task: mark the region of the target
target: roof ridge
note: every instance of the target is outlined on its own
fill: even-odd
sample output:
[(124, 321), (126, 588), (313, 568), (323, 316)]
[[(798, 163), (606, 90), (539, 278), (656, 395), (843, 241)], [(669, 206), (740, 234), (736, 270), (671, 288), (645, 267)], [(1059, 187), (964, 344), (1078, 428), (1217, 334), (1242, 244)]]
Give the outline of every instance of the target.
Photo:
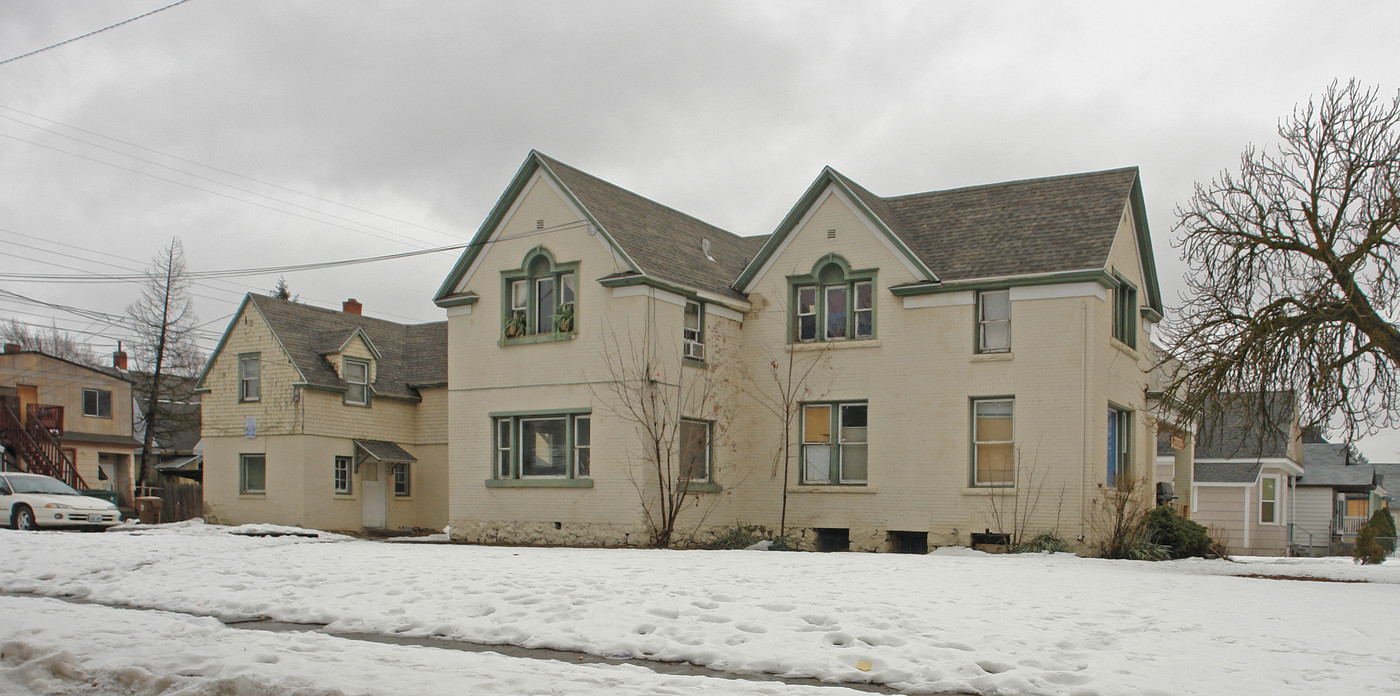
[(353, 314), (331, 308), (323, 307), (298, 301), (287, 300), (251, 292), (247, 294), (256, 302), (261, 303), (265, 301), (271, 302), (284, 303), (286, 307), (302, 310), (311, 310), (331, 316), (343, 317), (348, 321), (358, 321), (365, 320), (402, 327), (409, 327), (439, 323), (446, 324), (445, 320), (436, 322), (421, 322), (409, 324), (362, 314)]
[(1040, 183), (1130, 171), (1141, 171), (1136, 164), (1122, 167), (1039, 177), (1032, 177), (970, 185), (944, 189), (937, 189), (883, 197), (879, 197), (884, 201), (900, 200), (932, 194), (947, 193), (978, 189), (988, 189), (1028, 183)]

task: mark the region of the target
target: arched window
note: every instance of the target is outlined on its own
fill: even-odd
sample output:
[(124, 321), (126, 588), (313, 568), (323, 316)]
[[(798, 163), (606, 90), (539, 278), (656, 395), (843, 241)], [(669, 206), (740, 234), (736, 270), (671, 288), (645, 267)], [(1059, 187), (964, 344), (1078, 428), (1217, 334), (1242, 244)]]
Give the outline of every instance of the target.
[(528, 337), (571, 338), (576, 330), (577, 263), (558, 263), (545, 247), (536, 247), (526, 254), (520, 268), (503, 272), (504, 288), (504, 303), (503, 336), (507, 342), (524, 340)]
[(789, 277), (792, 308), (791, 339), (795, 342), (807, 342), (873, 339), (875, 335), (874, 269), (854, 271), (844, 259), (834, 254), (829, 254), (816, 262), (810, 275)]

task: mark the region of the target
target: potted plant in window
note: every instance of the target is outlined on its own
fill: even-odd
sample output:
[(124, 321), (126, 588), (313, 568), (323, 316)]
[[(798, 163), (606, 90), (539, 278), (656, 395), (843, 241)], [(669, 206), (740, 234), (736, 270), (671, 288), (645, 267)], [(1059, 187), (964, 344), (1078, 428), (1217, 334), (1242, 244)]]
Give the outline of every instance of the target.
[(574, 329), (574, 308), (573, 303), (564, 303), (557, 308), (554, 318), (554, 329), (556, 333), (572, 333)]
[(526, 330), (526, 318), (525, 313), (517, 310), (510, 313), (506, 318), (504, 324), (504, 333), (507, 338), (513, 338), (518, 337), (524, 334)]

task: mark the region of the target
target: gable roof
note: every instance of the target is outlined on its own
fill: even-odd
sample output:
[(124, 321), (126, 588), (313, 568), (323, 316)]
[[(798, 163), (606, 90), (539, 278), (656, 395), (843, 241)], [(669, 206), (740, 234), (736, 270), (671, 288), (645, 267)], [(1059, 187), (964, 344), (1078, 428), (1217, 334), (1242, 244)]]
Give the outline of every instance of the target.
[(914, 261), (928, 271), (925, 281), (930, 287), (962, 281), (1107, 270), (1108, 257), (1125, 205), (1132, 208), (1149, 305), (1160, 313), (1162, 307), (1137, 168), (1133, 167), (1044, 178), (1022, 180), (881, 198), (830, 167), (822, 172), (742, 274), (735, 287), (745, 288), (828, 185), (836, 185), (858, 204), (877, 226), (888, 232), (896, 246), (908, 250)]
[[(379, 351), (373, 388), (376, 396), (417, 399), (414, 387), (445, 384), (447, 380), (447, 341), (446, 322), (408, 325), (251, 293), (246, 298), (210, 359), (211, 366), (249, 305), (260, 313), (307, 385), (342, 391), (349, 386), (330, 366), (324, 354), (337, 352), (356, 331), (361, 331)], [(203, 388), (207, 369), (198, 384)]]
[[(738, 299), (744, 297), (730, 285), (753, 254), (754, 242), (680, 212), (532, 150), (522, 166), (439, 289), (434, 299), (441, 300), (451, 295), (535, 172), (542, 172), (570, 197), (588, 220), (630, 263), (629, 274), (652, 278), (683, 287)], [(704, 239), (710, 240), (709, 258), (704, 254)]]
[(1346, 444), (1325, 443), (1306, 443), (1302, 445), (1304, 461), (1304, 474), (1296, 481), (1299, 486), (1346, 487), (1370, 488), (1376, 483), (1376, 468), (1364, 462), (1348, 465), (1349, 458)]
[[(1262, 400), (1242, 395), (1227, 394), (1207, 405), (1197, 434), (1194, 455), (1197, 460), (1224, 459), (1245, 459), (1252, 460), (1285, 458), (1289, 456), (1296, 399), (1291, 391), (1267, 392)], [(1265, 405), (1263, 413), (1255, 409), (1260, 402)]]

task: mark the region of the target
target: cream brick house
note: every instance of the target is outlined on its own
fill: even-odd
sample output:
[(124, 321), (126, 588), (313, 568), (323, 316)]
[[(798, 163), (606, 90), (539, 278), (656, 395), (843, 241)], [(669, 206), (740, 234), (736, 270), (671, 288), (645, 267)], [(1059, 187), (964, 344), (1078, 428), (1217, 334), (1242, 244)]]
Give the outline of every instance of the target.
[(364, 529), (441, 528), (447, 518), (446, 324), (405, 325), (364, 316), (359, 303), (349, 299), (341, 312), (249, 293), (243, 301), (196, 385), (202, 394), (205, 515), (213, 521), (228, 523), (263, 522), (342, 530)]
[[(448, 517), (456, 539), (534, 543), (640, 544), (648, 540), (646, 518), (666, 488), (647, 456), (653, 445), (613, 385), (642, 382), (663, 396), (681, 422), (664, 444), (676, 463), (662, 477), (680, 477), (689, 491), (676, 527), (682, 538), (702, 538), (717, 528), (740, 523), (777, 528), (782, 518), (807, 547), (895, 551), (971, 542), (973, 533), (1007, 531), (994, 511), (1041, 495), (1025, 526), (1091, 541), (1103, 525), (1104, 494), (1126, 480), (1140, 485), (1149, 504), (1156, 426), (1147, 400), (1149, 328), (1162, 314), (1138, 171), (1131, 168), (880, 198), (831, 168), (823, 170), (770, 236), (739, 237), (532, 151), (435, 297), (448, 314)], [(763, 405), (784, 388), (797, 397), (788, 426)], [(797, 365), (806, 380), (784, 380), (787, 365)]]

